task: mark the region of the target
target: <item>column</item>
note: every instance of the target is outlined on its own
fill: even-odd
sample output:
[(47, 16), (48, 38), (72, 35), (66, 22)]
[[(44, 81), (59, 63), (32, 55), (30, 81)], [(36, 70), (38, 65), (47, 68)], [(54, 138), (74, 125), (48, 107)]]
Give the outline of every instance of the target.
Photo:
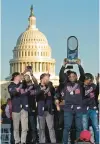
[(52, 62), (52, 74), (54, 70), (53, 64)]
[(40, 61), (40, 72), (42, 72), (42, 63)]
[(22, 61), (21, 66), (22, 71), (21, 72), (25, 71), (23, 69), (23, 63)]
[(51, 71), (53, 74), (53, 66), (51, 62)]
[(48, 70), (48, 66), (46, 61), (46, 73)]
[(17, 64), (15, 62), (15, 71), (17, 71)]
[(36, 73), (36, 61), (34, 64), (34, 70)]
[(15, 69), (15, 62), (14, 65), (14, 72), (16, 72)]
[(54, 72), (54, 62), (53, 64), (53, 74)]
[(25, 69), (25, 62), (23, 62), (23, 72)]
[(55, 62), (54, 64), (54, 74), (55, 72)]
[(32, 65), (33, 73), (35, 72), (35, 63), (33, 61)]
[(24, 69), (25, 69), (27, 65), (25, 61), (25, 65)]
[(13, 74), (15, 72), (15, 68), (14, 67), (15, 63), (13, 63)]
[(10, 75), (12, 72), (12, 65), (10, 63)]
[(43, 72), (43, 62), (41, 62), (41, 72)]
[(22, 74), (22, 63), (20, 63), (20, 71)]
[(38, 72), (38, 62), (36, 62), (36, 72)]
[(12, 74), (13, 72), (13, 63), (11, 64), (12, 66)]
[(18, 72), (20, 72), (20, 63), (18, 63)]
[(38, 65), (39, 73), (40, 71), (40, 63), (39, 61)]
[(45, 63), (43, 63), (43, 72), (45, 72)]
[(11, 64), (12, 66), (12, 74), (13, 72), (13, 63)]
[(45, 72), (45, 63), (43, 63), (43, 72)]
[(46, 73), (46, 63), (44, 63), (44, 69)]
[(47, 72), (49, 72), (49, 63), (47, 63)]

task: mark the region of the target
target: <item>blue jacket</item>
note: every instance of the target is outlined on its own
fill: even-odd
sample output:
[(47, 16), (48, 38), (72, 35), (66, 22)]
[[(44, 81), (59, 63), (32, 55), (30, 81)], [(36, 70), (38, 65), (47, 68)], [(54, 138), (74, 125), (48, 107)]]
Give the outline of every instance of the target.
[(84, 97), (85, 104), (88, 108), (92, 109), (96, 109), (97, 108), (96, 99), (96, 85), (94, 84), (93, 84), (86, 86), (85, 84), (84, 87), (84, 92), (85, 90)]
[[(40, 90), (40, 92), (36, 97), (37, 101), (38, 113), (39, 116), (43, 116), (45, 110), (46, 111), (47, 111), (51, 114), (53, 114), (54, 108), (53, 109), (53, 104), (54, 96), (53, 98), (54, 94), (54, 89), (51, 85), (50, 87), (48, 86), (47, 85), (46, 90), (48, 89), (48, 91), (46, 94), (45, 92)], [(42, 87), (41, 83), (40, 85), (39, 83), (39, 90), (40, 88), (41, 87)]]
[(21, 83), (17, 84), (16, 84), (13, 82), (12, 81), (8, 87), (8, 90), (10, 94), (12, 102), (12, 112), (17, 112), (18, 114), (21, 110), (22, 109), (26, 110), (27, 112), (28, 110), (28, 92), (23, 94), (21, 94), (21, 93), (16, 91), (16, 88), (20, 87)]
[[(64, 110), (67, 111), (73, 111), (73, 110), (78, 112), (82, 111), (82, 107), (83, 97), (83, 93), (81, 85), (79, 82), (75, 82), (75, 83), (68, 82), (65, 87), (63, 91), (62, 90), (63, 95), (64, 96), (62, 96), (65, 101), (65, 103)], [(74, 87), (76, 84), (76, 88), (72, 91), (74, 92), (70, 92), (71, 87)]]

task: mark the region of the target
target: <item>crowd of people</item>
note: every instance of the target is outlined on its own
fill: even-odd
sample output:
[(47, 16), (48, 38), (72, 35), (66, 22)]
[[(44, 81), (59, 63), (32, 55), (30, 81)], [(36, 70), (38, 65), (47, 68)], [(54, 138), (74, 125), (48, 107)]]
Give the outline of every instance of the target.
[[(79, 79), (75, 71), (67, 69), (68, 61), (64, 59), (63, 65), (60, 70), (59, 77), (59, 86), (54, 87), (52, 82), (50, 80), (50, 74), (44, 72), (40, 77), (40, 82), (39, 84), (36, 78), (35, 78), (31, 68), (27, 67), (23, 73), (16, 72), (12, 74), (11, 84), (7, 87), (10, 94), (11, 99), (8, 100), (8, 104), (5, 109), (7, 117), (11, 120), (12, 128), (12, 134), (14, 138), (15, 144), (26, 144), (28, 136), (28, 143), (36, 144), (37, 143), (46, 143), (50, 141), (52, 143), (57, 143), (60, 136), (61, 136), (61, 140), (63, 144), (68, 144), (69, 138), (69, 133), (71, 133), (71, 128), (73, 124), (75, 128), (72, 132), (75, 136), (75, 142), (81, 141), (86, 141), (92, 143), (90, 139), (91, 135), (88, 130), (90, 124), (89, 119), (93, 128), (95, 144), (99, 144), (99, 126), (98, 121), (99, 117), (98, 114), (99, 110), (98, 106), (99, 84), (99, 73), (96, 79), (97, 84), (94, 84), (94, 76), (90, 73), (85, 73), (83, 68), (82, 68), (80, 60), (77, 60), (76, 63), (78, 66), (80, 74)], [(39, 131), (39, 140), (38, 142), (37, 119), (38, 117)], [(61, 128), (61, 134), (57, 134), (57, 128)], [(25, 73), (30, 72), (30, 75)]]

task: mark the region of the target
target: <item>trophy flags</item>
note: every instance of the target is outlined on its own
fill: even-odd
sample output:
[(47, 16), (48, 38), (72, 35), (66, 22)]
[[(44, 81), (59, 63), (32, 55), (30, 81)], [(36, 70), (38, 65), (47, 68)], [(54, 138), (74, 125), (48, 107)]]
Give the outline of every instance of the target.
[(77, 59), (78, 59), (78, 39), (74, 36), (70, 36), (69, 38), (68, 36), (67, 43), (67, 58), (69, 61), (69, 63), (74, 64)]

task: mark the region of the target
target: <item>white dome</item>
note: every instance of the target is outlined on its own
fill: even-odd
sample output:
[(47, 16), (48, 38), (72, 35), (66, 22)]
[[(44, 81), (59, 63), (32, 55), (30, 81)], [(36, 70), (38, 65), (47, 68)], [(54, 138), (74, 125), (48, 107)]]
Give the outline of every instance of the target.
[(20, 35), (17, 41), (16, 46), (17, 48), (19, 45), (32, 44), (48, 44), (48, 42), (44, 34), (37, 29), (28, 29)]
[[(40, 32), (36, 26), (36, 17), (35, 17), (33, 12), (33, 8), (31, 5), (31, 11), (28, 21), (29, 19), (29, 24), (27, 29), (19, 36), (17, 40), (16, 45), (13, 50), (13, 57), (10, 61), (10, 75), (11, 77), (12, 73), (16, 72), (16, 71), (21, 73), (25, 70), (27, 66), (32, 66), (32, 68), (34, 75), (37, 79), (39, 81), (41, 73), (50, 73), (52, 81), (56, 85), (58, 85), (59, 81), (59, 77), (57, 76), (55, 76), (55, 59), (52, 58), (52, 53), (51, 48), (48, 43), (46, 36), (41, 32)], [(6, 80), (11, 79), (8, 76)]]
[(55, 74), (55, 59), (53, 59), (51, 53), (52, 53), (46, 37), (42, 32), (40, 32), (36, 26), (36, 18), (33, 13), (33, 9), (31, 7), (31, 11), (28, 21), (29, 19), (29, 24), (27, 29), (19, 36), (17, 40), (16, 45), (14, 48), (13, 53), (13, 59), (10, 60), (10, 74), (17, 71), (19, 72), (23, 72), (25, 69), (27, 65), (32, 66), (33, 71), (37, 78), (43, 73), (47, 73), (48, 71), (53, 77)]

